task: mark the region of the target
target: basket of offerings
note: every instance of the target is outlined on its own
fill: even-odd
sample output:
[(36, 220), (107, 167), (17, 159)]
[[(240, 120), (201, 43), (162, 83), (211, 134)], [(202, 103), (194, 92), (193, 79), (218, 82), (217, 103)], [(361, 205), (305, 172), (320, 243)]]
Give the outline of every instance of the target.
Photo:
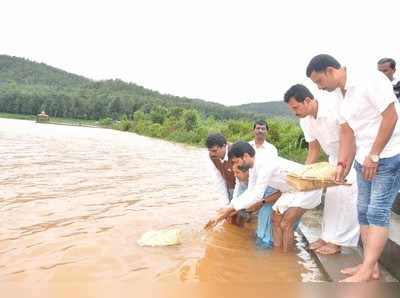
[(295, 172), (288, 173), (287, 177), (287, 181), (289, 185), (299, 191), (306, 191), (325, 188), (333, 186), (342, 185), (351, 185), (346, 183), (338, 183), (333, 180), (333, 176), (335, 175), (336, 168), (327, 162), (320, 162), (304, 166), (302, 169)]

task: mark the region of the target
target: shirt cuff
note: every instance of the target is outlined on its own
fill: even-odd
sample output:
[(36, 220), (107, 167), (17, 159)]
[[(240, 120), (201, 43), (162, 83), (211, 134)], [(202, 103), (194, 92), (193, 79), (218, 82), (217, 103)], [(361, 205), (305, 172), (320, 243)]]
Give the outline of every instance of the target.
[(245, 205), (244, 204), (240, 204), (242, 203), (238, 200), (234, 201), (231, 201), (231, 204), (230, 204), (232, 208), (233, 208), (237, 211), (243, 209), (245, 209)]

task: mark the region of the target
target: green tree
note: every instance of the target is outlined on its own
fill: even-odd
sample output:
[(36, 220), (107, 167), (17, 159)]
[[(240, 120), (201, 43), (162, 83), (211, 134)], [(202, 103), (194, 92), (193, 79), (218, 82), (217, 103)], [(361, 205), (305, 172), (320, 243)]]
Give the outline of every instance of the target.
[(158, 105), (154, 107), (153, 108), (150, 113), (150, 118), (152, 122), (157, 123), (162, 125), (164, 122), (166, 118), (168, 113), (168, 109), (164, 107)]
[(187, 110), (183, 112), (182, 116), (185, 130), (188, 131), (192, 131), (196, 129), (198, 125), (200, 116), (199, 117), (199, 113), (195, 110), (191, 109), (192, 110)]

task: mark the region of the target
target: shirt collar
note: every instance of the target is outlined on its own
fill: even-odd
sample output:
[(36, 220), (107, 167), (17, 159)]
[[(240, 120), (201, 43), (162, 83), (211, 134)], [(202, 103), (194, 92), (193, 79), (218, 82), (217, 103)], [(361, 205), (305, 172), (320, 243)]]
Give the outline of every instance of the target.
[(323, 118), (327, 117), (329, 115), (329, 111), (328, 106), (323, 100), (319, 101), (317, 99), (318, 105), (318, 109), (316, 119)]
[[(254, 147), (255, 148), (257, 148), (256, 144), (255, 141), (256, 140), (252, 140), (250, 143), (250, 145)], [(258, 148), (265, 148), (267, 142), (264, 140), (263, 144), (259, 147)]]
[(355, 77), (353, 74), (353, 73), (350, 69), (350, 72), (348, 67), (345, 67), (346, 71), (346, 79), (345, 88), (346, 92), (349, 88), (356, 86), (357, 84)]
[(226, 151), (223, 161), (228, 161), (228, 150), (229, 152), (228, 143), (226, 146)]

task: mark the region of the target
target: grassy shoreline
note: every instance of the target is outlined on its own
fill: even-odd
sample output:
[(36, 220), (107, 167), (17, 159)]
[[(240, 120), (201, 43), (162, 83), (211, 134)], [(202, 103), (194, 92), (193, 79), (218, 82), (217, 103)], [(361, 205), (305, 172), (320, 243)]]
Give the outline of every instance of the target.
[[(61, 124), (77, 126), (86, 126), (84, 125), (90, 126), (101, 127), (103, 126), (99, 125), (98, 121), (92, 120), (86, 120), (69, 118), (55, 117), (50, 117), (50, 119), (49, 123), (54, 124)], [(7, 113), (0, 113), (0, 118), (12, 119), (21, 120), (29, 120), (36, 121), (36, 116), (34, 115), (13, 114)]]

